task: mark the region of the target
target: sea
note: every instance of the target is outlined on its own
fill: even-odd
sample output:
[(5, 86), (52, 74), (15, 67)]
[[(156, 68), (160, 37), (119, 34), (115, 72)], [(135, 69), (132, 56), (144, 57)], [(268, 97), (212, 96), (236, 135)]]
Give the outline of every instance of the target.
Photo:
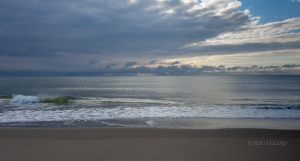
[(208, 128), (255, 128), (300, 129), (300, 76), (254, 76), (249, 76), (134, 76), (98, 77), (0, 77), (0, 127), (70, 127), (82, 128), (87, 127), (124, 127), (179, 128), (197, 129)]

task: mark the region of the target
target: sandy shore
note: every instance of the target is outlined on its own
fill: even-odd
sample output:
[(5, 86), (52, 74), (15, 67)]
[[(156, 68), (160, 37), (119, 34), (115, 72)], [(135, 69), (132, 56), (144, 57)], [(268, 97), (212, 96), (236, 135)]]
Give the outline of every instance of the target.
[(0, 161), (84, 161), (82, 160), (90, 161), (99, 160), (108, 161), (112, 160), (133, 161), (189, 161), (212, 160), (228, 160), (235, 161), (266, 160), (279, 161), (300, 160), (300, 130), (276, 130), (254, 129), (231, 129), (197, 130), (167, 129), (127, 128), (90, 128), (66, 129), (16, 128), (0, 128)]

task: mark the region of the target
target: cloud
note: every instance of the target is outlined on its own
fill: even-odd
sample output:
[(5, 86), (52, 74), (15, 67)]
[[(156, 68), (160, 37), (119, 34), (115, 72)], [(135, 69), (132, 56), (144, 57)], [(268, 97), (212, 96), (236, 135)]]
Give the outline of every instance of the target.
[(100, 67), (99, 66), (99, 60), (98, 60), (92, 59), (94, 60), (90, 60), (88, 63), (87, 68), (91, 69), (96, 68)]
[(129, 68), (129, 67), (137, 65), (138, 63), (134, 61), (135, 62), (127, 62), (124, 66), (123, 68)]
[(113, 68), (109, 65), (107, 65), (103, 68), (106, 70), (111, 70)]
[(110, 63), (110, 64), (105, 66), (104, 69), (106, 70), (110, 70), (115, 66), (117, 66), (117, 63)]
[(200, 51), (208, 53), (210, 52), (221, 53), (233, 53), (242, 52), (244, 53), (251, 52), (272, 51), (290, 49), (300, 49), (300, 33), (296, 31), (300, 30), (300, 18), (293, 18), (282, 21), (274, 22), (260, 25), (254, 24), (255, 25), (246, 26), (238, 31), (225, 33), (218, 36), (214, 38), (210, 39), (197, 43), (193, 43), (185, 46), (184, 48), (191, 51)]
[(276, 65), (266, 66), (260, 66), (254, 65), (250, 67), (245, 66), (241, 66), (227, 67), (223, 65), (217, 66), (209, 66), (205, 65), (198, 67), (189, 65), (173, 66), (160, 66), (155, 68), (145, 67), (146, 66), (132, 68), (128, 71), (122, 72), (125, 73), (129, 73), (139, 75), (137, 74), (159, 75), (217, 75), (246, 74), (299, 74), (300, 72), (300, 64), (287, 64), (280, 66)]
[(181, 63), (178, 61), (176, 61), (172, 63), (172, 65), (176, 65)]
[[(107, 64), (107, 62), (115, 62), (119, 64), (125, 64), (124, 69), (138, 65), (127, 64), (128, 60), (136, 60), (141, 65), (145, 64), (149, 65), (149, 59), (151, 65), (171, 65), (173, 61), (178, 60), (183, 66), (185, 62), (177, 58), (189, 58), (197, 56), (212, 56), (232, 55), (237, 54), (242, 55), (269, 52), (276, 52), (284, 50), (295, 50), (300, 49), (300, 18), (292, 18), (281, 21), (259, 24), (260, 17), (252, 17), (249, 10), (240, 11), (241, 2), (237, 0), (143, 0), (111, 0), (107, 1), (83, 0), (53, 0), (49, 1), (41, 0), (0, 0), (0, 68), (7, 70), (33, 70), (40, 69), (50, 71), (65, 71), (100, 70), (114, 70), (121, 66)], [(97, 62), (90, 61), (97, 60)]]
[(126, 57), (131, 56), (133, 57), (150, 53), (165, 56), (172, 55), (172, 51), (190, 43), (202, 41), (215, 37), (223, 33), (232, 32), (247, 24), (251, 21), (250, 16), (243, 12), (237, 10), (241, 3), (236, 0), (220, 0), (210, 1), (204, 0), (200, 2), (196, 0), (161, 0), (157, 1), (141, 0), (119, 0), (101, 1), (87, 0), (83, 1), (75, 0), (54, 1), (32, 0), (12, 0), (8, 1), (0, 0), (0, 7), (1, 12), (0, 19), (1, 38), (0, 43), (0, 54), (10, 56), (53, 56), (59, 52), (65, 53), (68, 52), (82, 54), (96, 53), (101, 55), (112, 56), (118, 55)]
[(129, 68), (119, 68), (115, 69), (109, 68), (105, 69), (100, 69), (96, 71), (82, 72), (38, 72), (40, 71), (32, 72), (6, 72), (0, 71), (0, 76), (22, 75), (26, 76), (27, 75), (71, 75), (81, 76), (83, 75), (114, 76), (138, 76), (142, 75), (142, 76), (146, 75), (169, 76), (186, 76), (209, 75), (280, 75), (284, 74), (285, 75), (291, 75), (300, 74), (300, 64), (284, 64), (286, 65), (278, 66), (280, 65), (262, 66), (254, 65), (250, 67), (245, 66), (241, 66), (227, 67), (223, 65), (217, 66), (209, 66), (205, 65), (198, 67), (189, 65), (173, 66), (164, 66), (152, 67), (140, 66)]
[(300, 64), (286, 64), (281, 67), (285, 68), (296, 68), (300, 67)]
[(158, 62), (158, 60), (154, 60), (150, 61), (150, 64), (157, 64)]

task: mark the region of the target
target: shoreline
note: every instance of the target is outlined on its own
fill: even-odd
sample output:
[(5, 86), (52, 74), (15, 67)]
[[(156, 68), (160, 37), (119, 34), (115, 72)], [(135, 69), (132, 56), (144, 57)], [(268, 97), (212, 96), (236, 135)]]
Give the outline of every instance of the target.
[[(113, 160), (134, 161), (141, 160), (145, 161), (156, 160), (172, 161), (193, 160), (243, 160), (247, 161), (254, 160), (300, 160), (300, 154), (298, 150), (300, 147), (300, 130), (283, 130), (231, 128), (223, 129), (170, 129), (148, 128), (125, 128), (119, 127), (117, 128), (0, 128), (0, 160), (11, 161), (9, 160), (20, 161), (40, 161), (57, 160), (68, 161), (87, 160), (91, 161), (96, 160)], [(283, 142), (287, 144), (269, 145), (265, 143), (279, 142)], [(253, 145), (256, 141), (264, 142), (265, 145)]]
[(271, 129), (244, 128), (233, 128), (211, 129), (173, 129), (151, 128), (146, 128), (140, 127), (136, 128), (128, 127), (112, 127), (78, 128), (32, 128), (6, 127), (0, 127), (0, 139), (7, 138), (40, 139), (71, 139), (94, 140), (101, 139), (130, 138), (140, 137), (138, 138), (153, 138), (155, 133), (155, 138), (174, 137), (174, 138), (179, 137), (257, 137), (266, 138), (270, 137), (289, 138), (300, 138), (300, 130)]
[(15, 128), (107, 128), (111, 127), (130, 128), (148, 128), (171, 129), (227, 129), (225, 128), (234, 129), (257, 129), (290, 130), (300, 130), (300, 119), (242, 119), (233, 119), (225, 118), (227, 119), (219, 118), (141, 118), (139, 119), (112, 119), (93, 121), (56, 121), (34, 122), (16, 122), (0, 123), (0, 128), (10, 127)]

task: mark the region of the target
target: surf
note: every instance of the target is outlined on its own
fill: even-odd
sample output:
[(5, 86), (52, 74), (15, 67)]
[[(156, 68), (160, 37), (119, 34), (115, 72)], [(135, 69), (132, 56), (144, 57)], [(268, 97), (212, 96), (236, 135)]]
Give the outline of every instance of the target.
[(74, 100), (78, 99), (77, 97), (69, 96), (63, 96), (65, 95), (59, 96), (33, 96), (17, 95), (13, 95), (10, 97), (6, 96), (2, 98), (4, 98), (8, 99), (11, 98), (10, 102), (13, 103), (19, 103), (23, 104), (30, 103), (66, 103), (70, 101), (70, 100)]

